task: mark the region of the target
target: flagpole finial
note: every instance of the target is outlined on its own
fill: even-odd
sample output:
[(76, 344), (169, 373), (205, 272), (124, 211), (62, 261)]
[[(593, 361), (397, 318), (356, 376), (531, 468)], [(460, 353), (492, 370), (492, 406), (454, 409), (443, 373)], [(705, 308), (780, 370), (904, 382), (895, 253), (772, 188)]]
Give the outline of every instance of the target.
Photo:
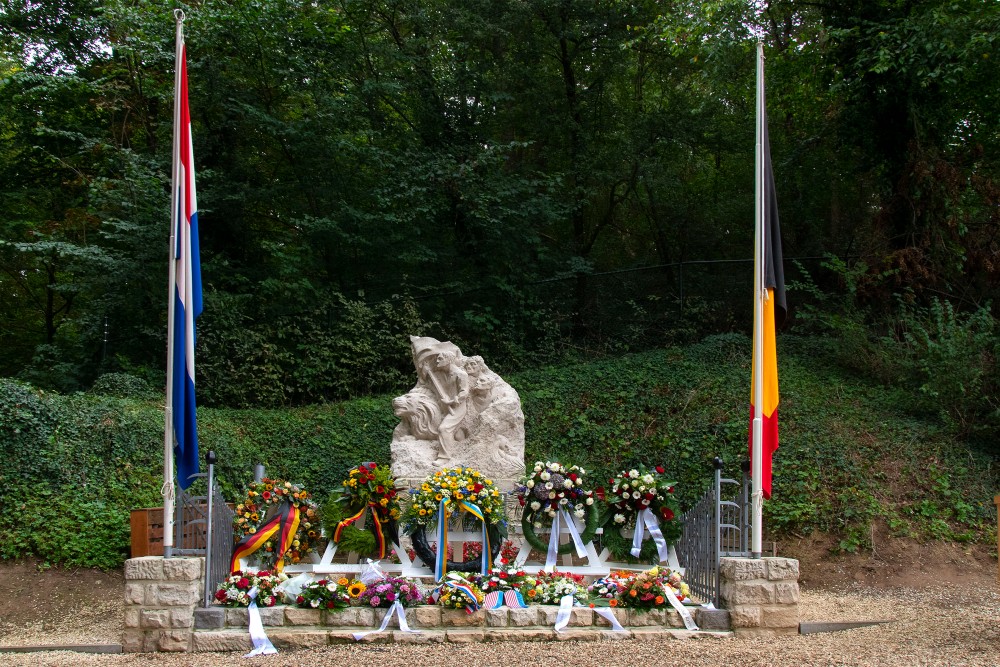
[(174, 10), (174, 15), (177, 22), (184, 22), (186, 16), (183, 10), (179, 8)]

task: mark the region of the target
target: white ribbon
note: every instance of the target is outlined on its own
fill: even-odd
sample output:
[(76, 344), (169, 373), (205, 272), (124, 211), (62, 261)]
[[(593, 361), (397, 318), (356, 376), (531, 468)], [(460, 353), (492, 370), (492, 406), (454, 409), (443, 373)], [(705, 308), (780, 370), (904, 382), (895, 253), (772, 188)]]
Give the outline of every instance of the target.
[(394, 613), (398, 616), (400, 630), (409, 633), (419, 633), (422, 631), (409, 628), (405, 615), (405, 609), (399, 600), (396, 600), (383, 617), (380, 627), (376, 630), (357, 633), (351, 633), (355, 640), (359, 640), (368, 635), (383, 632), (387, 627)]
[(256, 597), (259, 589), (255, 586), (247, 593), (250, 599), (250, 603), (248, 608), (249, 618), (249, 632), (254, 649), (243, 657), (253, 657), (259, 655), (267, 655), (277, 653), (277, 650), (266, 636), (258, 608), (256, 602)]
[(551, 573), (554, 569), (558, 558), (559, 544), (559, 539), (562, 528), (561, 524), (564, 523), (573, 541), (578, 557), (583, 558), (587, 553), (579, 532), (574, 521), (565, 508), (561, 508), (553, 518), (545, 566), (544, 570)]
[(668, 601), (680, 615), (684, 623), (687, 630), (697, 630), (699, 629), (693, 618), (692, 614), (689, 611), (677, 597), (670, 586), (667, 583), (662, 586), (666, 593)]
[(379, 560), (374, 561), (368, 558), (365, 565), (363, 566), (361, 575), (358, 579), (367, 586), (371, 585), (386, 578), (386, 573), (381, 569)]
[(612, 609), (606, 608), (596, 607), (592, 610), (597, 614), (609, 621), (614, 632), (627, 632), (620, 624)]
[(555, 632), (561, 632), (567, 625), (570, 619), (575, 600), (573, 594), (568, 594), (561, 598), (558, 612), (554, 627)]
[[(562, 632), (567, 625), (571, 617), (573, 606), (583, 606), (576, 601), (573, 594), (568, 594), (561, 598), (558, 612), (554, 627), (555, 632)], [(626, 632), (617, 619), (611, 609), (594, 607), (593, 611), (609, 621), (614, 632)]]
[(641, 544), (644, 538), (644, 525), (649, 531), (656, 545), (660, 563), (669, 559), (669, 549), (660, 529), (658, 521), (655, 515), (647, 508), (637, 515), (635, 528), (633, 538), (633, 545), (631, 551), (632, 556), (638, 558), (641, 553)]

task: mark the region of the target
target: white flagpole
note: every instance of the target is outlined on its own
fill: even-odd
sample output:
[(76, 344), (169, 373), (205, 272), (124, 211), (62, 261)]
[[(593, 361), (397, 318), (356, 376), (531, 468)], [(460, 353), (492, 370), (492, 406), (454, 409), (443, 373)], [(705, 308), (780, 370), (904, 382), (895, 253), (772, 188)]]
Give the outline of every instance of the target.
[(754, 412), (752, 426), (752, 545), (751, 550), (754, 558), (760, 558), (762, 553), (762, 514), (763, 500), (762, 477), (762, 419), (763, 385), (763, 314), (765, 294), (764, 283), (764, 149), (763, 144), (764, 124), (764, 66), (763, 43), (758, 41), (756, 76), (756, 141), (755, 164), (755, 222), (754, 327), (753, 338)]
[(176, 256), (177, 232), (179, 221), (179, 204), (178, 197), (180, 173), (180, 99), (184, 12), (178, 9), (174, 13), (176, 21), (173, 144), (169, 255), (167, 346), (166, 393), (164, 440), (164, 469), (161, 493), (163, 497), (164, 557), (172, 557), (174, 542), (174, 513), (175, 509), (174, 466), (173, 384), (175, 380), (173, 376), (174, 336), (176, 277)]

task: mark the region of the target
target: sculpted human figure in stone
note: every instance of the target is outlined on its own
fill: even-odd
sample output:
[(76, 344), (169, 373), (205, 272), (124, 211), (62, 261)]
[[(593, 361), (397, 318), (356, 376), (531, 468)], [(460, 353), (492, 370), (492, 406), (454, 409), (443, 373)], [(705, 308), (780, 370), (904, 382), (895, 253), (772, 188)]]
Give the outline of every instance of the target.
[(433, 370), (426, 363), (422, 370), (444, 407), (445, 413), (438, 426), (438, 436), (440, 444), (440, 450), (435, 465), (447, 466), (457, 453), (456, 444), (456, 432), (467, 413), (467, 401), (469, 397), (469, 375), (458, 362), (458, 354), (445, 348), (435, 356)]
[(410, 337), (417, 382), (409, 392), (392, 400), (393, 410), (401, 421), (394, 431), (391, 448), (393, 474), (398, 479), (417, 480), (445, 467), (463, 466), (474, 467), (498, 480), (516, 480), (523, 472), (524, 427), (520, 401), (515, 390), (488, 367), (480, 356), (465, 357), (454, 343), (424, 337)]

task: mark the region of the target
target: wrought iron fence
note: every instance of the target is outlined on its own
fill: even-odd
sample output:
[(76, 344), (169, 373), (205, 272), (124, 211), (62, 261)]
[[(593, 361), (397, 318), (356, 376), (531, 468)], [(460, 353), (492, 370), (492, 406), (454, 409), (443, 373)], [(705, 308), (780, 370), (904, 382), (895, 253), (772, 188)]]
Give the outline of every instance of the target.
[(722, 460), (715, 458), (714, 485), (692, 508), (682, 515), (683, 533), (676, 547), (678, 560), (686, 570), (684, 576), (694, 596), (719, 606), (719, 564), (722, 557), (748, 557), (747, 542), (749, 532), (747, 528), (748, 486), (745, 472), (742, 482), (722, 477)]
[(172, 551), (172, 556), (205, 556), (205, 587), (203, 597), (203, 606), (211, 605), (214, 586), (229, 574), (229, 559), (233, 546), (232, 524), (234, 512), (225, 502), (214, 476), (214, 453), (210, 452), (208, 458), (208, 472), (195, 475), (196, 478), (207, 478), (206, 495), (191, 495), (182, 490), (177, 493), (174, 547)]

